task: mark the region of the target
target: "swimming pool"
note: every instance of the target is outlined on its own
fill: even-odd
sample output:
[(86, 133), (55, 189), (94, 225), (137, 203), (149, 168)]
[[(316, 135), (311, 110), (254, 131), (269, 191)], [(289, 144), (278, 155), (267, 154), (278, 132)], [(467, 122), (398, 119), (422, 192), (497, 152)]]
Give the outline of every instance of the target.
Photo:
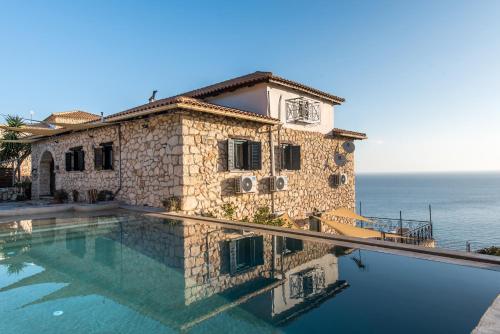
[(500, 272), (370, 251), (340, 248), (328, 243), (278, 237), (272, 235), (231, 229), (226, 226), (147, 217), (124, 211), (91, 216), (68, 214), (59, 218), (27, 219), (0, 224), (0, 333), (165, 333), (188, 332), (197, 333), (254, 332), (313, 333), (329, 332), (352, 333), (416, 333), (426, 332), (469, 333), (500, 291)]

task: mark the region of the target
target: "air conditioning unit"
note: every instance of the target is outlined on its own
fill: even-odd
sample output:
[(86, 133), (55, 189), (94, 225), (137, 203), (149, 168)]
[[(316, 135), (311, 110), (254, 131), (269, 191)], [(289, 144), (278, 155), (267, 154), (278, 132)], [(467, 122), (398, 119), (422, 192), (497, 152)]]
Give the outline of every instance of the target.
[(286, 176), (272, 176), (270, 179), (270, 191), (274, 192), (279, 191), (287, 190), (288, 188), (288, 177)]
[(242, 176), (240, 177), (235, 179), (235, 192), (238, 193), (253, 193), (257, 191), (257, 180), (256, 176)]
[(344, 173), (340, 173), (342, 174), (334, 174), (330, 176), (330, 180), (329, 181), (331, 186), (334, 187), (338, 187), (342, 185), (346, 185), (348, 182), (348, 175)]
[(346, 185), (348, 182), (348, 175), (344, 173), (340, 174), (340, 184), (342, 185)]

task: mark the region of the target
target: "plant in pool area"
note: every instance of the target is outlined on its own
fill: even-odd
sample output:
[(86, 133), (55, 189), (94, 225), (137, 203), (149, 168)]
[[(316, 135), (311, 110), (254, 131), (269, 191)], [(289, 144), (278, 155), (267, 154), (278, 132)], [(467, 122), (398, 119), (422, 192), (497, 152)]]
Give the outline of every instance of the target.
[(236, 212), (236, 207), (234, 204), (230, 203), (226, 203), (221, 206), (223, 213), (224, 218), (231, 220), (234, 219), (234, 216)]
[(181, 200), (180, 198), (175, 196), (170, 196), (172, 197), (167, 198), (162, 201), (163, 206), (165, 207), (166, 211), (170, 212), (173, 211), (179, 211), (181, 208)]
[(270, 208), (268, 207), (262, 207), (258, 208), (255, 214), (252, 223), (262, 224), (276, 226), (282, 226), (286, 223), (285, 222), (284, 220), (280, 218), (276, 218), (271, 212)]
[(54, 191), (54, 201), (57, 203), (63, 203), (68, 200), (68, 194), (65, 190), (61, 189)]
[(500, 247), (491, 246), (491, 247), (484, 248), (477, 251), (477, 253), (481, 254), (497, 256), (500, 256)]
[[(31, 153), (31, 145), (26, 143), (8, 142), (2, 142), (0, 145), (0, 161), (15, 161), (15, 168), (14, 173), (17, 177), (17, 181), (21, 179), (21, 167), (22, 163)], [(5, 117), (6, 125), (13, 128), (18, 128), (24, 126), (25, 124), (22, 117), (18, 116), (8, 115)], [(17, 140), (22, 138), (21, 133), (16, 131), (11, 131), (7, 130), (3, 132), (1, 139), (6, 140)]]
[(16, 186), (18, 195), (17, 200), (27, 200), (31, 199), (31, 183), (30, 179), (27, 178), (17, 183), (14, 185)]
[(79, 194), (80, 193), (76, 190), (73, 190), (72, 193), (72, 197), (74, 202), (78, 202)]
[(98, 193), (97, 198), (98, 201), (105, 201), (112, 200), (114, 199), (114, 195), (112, 191), (107, 190), (103, 190)]

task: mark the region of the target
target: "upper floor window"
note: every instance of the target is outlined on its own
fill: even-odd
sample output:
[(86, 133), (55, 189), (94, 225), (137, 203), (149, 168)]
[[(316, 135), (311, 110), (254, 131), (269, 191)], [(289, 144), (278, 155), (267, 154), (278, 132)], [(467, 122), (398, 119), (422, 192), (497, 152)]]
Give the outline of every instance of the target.
[(228, 145), (227, 155), (228, 165), (228, 170), (260, 170), (262, 166), (261, 142), (239, 139), (228, 139), (227, 143)]
[(113, 142), (107, 142), (109, 143), (104, 143), (99, 146), (94, 148), (94, 165), (96, 170), (113, 170)]
[(72, 148), (67, 152), (65, 154), (65, 163), (66, 171), (83, 171), (85, 168), (85, 152), (84, 152), (82, 147), (80, 146), (81, 147), (76, 147)]
[(286, 100), (286, 122), (310, 123), (309, 124), (319, 123), (321, 114), (320, 109), (320, 103), (303, 97), (291, 99)]
[(287, 170), (301, 170), (301, 147), (297, 145), (283, 144), (281, 148), (281, 165), (282, 169)]

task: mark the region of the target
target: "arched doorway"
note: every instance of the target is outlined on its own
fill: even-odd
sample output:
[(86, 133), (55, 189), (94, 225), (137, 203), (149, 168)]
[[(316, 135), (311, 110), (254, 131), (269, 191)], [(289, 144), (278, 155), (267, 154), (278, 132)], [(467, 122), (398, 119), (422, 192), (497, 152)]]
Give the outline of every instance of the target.
[(55, 189), (55, 179), (54, 164), (54, 160), (52, 155), (50, 151), (45, 151), (42, 155), (40, 162), (39, 175), (39, 192), (40, 196), (53, 196)]

